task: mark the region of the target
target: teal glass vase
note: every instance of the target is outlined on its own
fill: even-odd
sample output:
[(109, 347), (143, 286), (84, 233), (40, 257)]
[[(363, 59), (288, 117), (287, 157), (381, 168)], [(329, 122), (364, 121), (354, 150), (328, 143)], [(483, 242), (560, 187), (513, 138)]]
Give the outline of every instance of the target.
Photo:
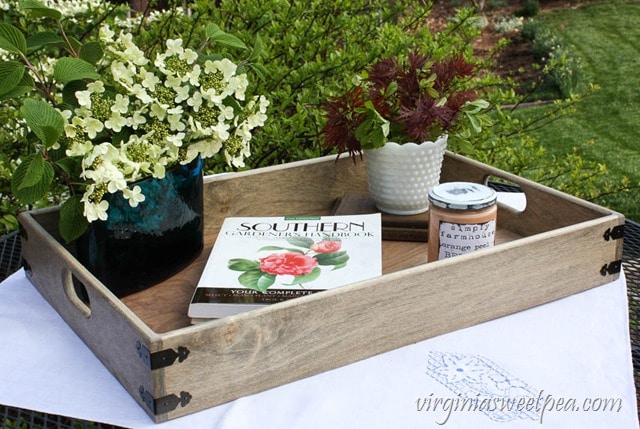
[(176, 274), (196, 258), (202, 251), (204, 242), (203, 231), (203, 161), (199, 158), (187, 165), (179, 165), (168, 171), (163, 179), (150, 178), (134, 183), (141, 187), (146, 200), (132, 208), (120, 193), (107, 195), (109, 206), (107, 220), (90, 222), (88, 231), (75, 242), (78, 260), (99, 280), (118, 297), (123, 297), (150, 287)]

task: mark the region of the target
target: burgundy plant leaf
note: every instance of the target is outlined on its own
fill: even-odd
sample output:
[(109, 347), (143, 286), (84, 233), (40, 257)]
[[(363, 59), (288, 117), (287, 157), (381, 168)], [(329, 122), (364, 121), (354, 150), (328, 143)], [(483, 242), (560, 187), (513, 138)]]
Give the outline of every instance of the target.
[(361, 87), (357, 87), (342, 97), (335, 97), (324, 104), (325, 114), (327, 121), (322, 130), (322, 132), (325, 136), (324, 144), (329, 147), (335, 147), (341, 152), (348, 151), (355, 163), (356, 154), (362, 155), (360, 144), (355, 135), (356, 128), (361, 124), (365, 116), (357, 112), (364, 107), (363, 92)]

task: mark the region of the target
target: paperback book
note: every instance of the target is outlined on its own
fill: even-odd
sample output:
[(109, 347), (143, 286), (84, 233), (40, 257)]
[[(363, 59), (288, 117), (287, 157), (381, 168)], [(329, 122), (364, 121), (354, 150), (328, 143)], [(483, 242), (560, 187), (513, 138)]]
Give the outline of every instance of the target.
[(219, 318), (259, 308), (263, 306), (308, 295), (382, 275), (381, 234), (381, 218), (379, 213), (335, 216), (255, 217), (230, 217), (225, 219), (196, 288), (187, 313), (194, 323), (204, 319)]

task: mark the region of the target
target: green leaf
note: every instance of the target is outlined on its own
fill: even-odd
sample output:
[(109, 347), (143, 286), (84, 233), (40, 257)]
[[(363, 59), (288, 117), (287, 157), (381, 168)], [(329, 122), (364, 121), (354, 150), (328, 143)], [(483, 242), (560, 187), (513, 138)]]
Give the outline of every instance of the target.
[(258, 36), (256, 36), (254, 45), (248, 60), (250, 62), (254, 62), (258, 60), (262, 54), (262, 53), (264, 49), (264, 45), (261, 38)]
[(253, 63), (249, 63), (248, 65), (254, 72), (260, 80), (264, 81), (268, 75), (269, 73), (266, 67), (265, 67), (261, 64)]
[(0, 100), (6, 100), (16, 98), (33, 90), (35, 83), (34, 79), (27, 73), (23, 73), (22, 78), (17, 86), (10, 90), (0, 96)]
[(471, 125), (476, 132), (481, 132), (481, 129), (482, 131), (481, 123), (478, 117), (475, 116), (470, 114), (467, 114), (469, 120), (471, 124)]
[(258, 289), (258, 290), (262, 292), (266, 292), (267, 289), (274, 284), (277, 276), (272, 274), (264, 273), (258, 278), (258, 280), (256, 285)]
[(77, 177), (81, 172), (81, 161), (79, 157), (66, 157), (66, 156), (59, 159), (55, 162), (56, 166), (59, 168), (71, 177)]
[(346, 251), (336, 251), (338, 252), (324, 253), (318, 254), (314, 256), (318, 262), (319, 265), (339, 265), (344, 264), (350, 259)]
[(39, 17), (49, 17), (58, 20), (62, 19), (62, 14), (57, 10), (45, 7), (44, 5), (36, 0), (21, 0), (19, 3), (20, 8), (29, 12), (32, 16)]
[(62, 37), (55, 33), (51, 32), (41, 32), (29, 37), (27, 40), (27, 46), (29, 50), (36, 50), (45, 46), (52, 45), (64, 45), (66, 41)]
[(82, 45), (80, 49), (79, 56), (81, 59), (86, 61), (91, 64), (95, 65), (103, 56), (104, 52), (100, 43), (98, 42), (89, 42)]
[(63, 99), (64, 103), (70, 106), (75, 107), (79, 107), (77, 98), (75, 94), (77, 91), (81, 91), (85, 90), (87, 86), (85, 82), (80, 80), (76, 80), (68, 83), (63, 87), (62, 92)]
[(29, 127), (44, 144), (47, 148), (55, 144), (64, 130), (64, 119), (60, 113), (48, 103), (40, 100), (25, 99), (21, 111), (23, 116)]
[(24, 204), (32, 204), (43, 198), (51, 186), (54, 176), (54, 171), (52, 166), (43, 159), (42, 154), (38, 153), (26, 156), (18, 166), (12, 177), (11, 192), (18, 200)]
[(74, 195), (66, 200), (60, 207), (60, 213), (59, 230), (62, 237), (67, 243), (79, 238), (87, 229), (89, 224), (84, 215), (84, 207), (80, 195)]
[(11, 91), (17, 87), (22, 80), (23, 76), (25, 72), (25, 66), (17, 62), (7, 61), (0, 63), (0, 95), (4, 94)]
[(206, 29), (206, 35), (211, 41), (215, 42), (232, 47), (244, 49), (247, 49), (247, 46), (238, 38), (223, 31), (218, 25), (214, 24), (209, 24)]
[(0, 48), (10, 52), (26, 54), (27, 48), (26, 40), (23, 34), (16, 27), (4, 22), (0, 22)]
[(255, 270), (250, 270), (245, 272), (238, 277), (239, 283), (245, 287), (262, 292), (265, 292), (269, 287), (275, 283), (276, 275), (265, 273), (257, 269)]
[(65, 84), (71, 81), (86, 79), (99, 79), (100, 75), (92, 64), (82, 59), (69, 57), (62, 57), (54, 64), (54, 76), (57, 81)]
[(45, 173), (44, 172), (46, 162), (43, 157), (40, 153), (36, 153), (29, 157), (27, 157), (27, 161), (25, 164), (25, 170), (21, 176), (21, 180), (18, 186), (18, 189), (22, 189), (31, 187), (35, 185), (41, 181), (42, 177)]
[(229, 260), (227, 265), (228, 269), (236, 271), (246, 271), (258, 269), (260, 265), (258, 261), (240, 258), (234, 258)]
[(317, 267), (316, 267), (308, 274), (294, 277), (294, 278), (290, 285), (292, 285), (308, 283), (315, 280), (319, 277), (321, 273), (321, 269)]
[(312, 238), (308, 237), (288, 237), (286, 240), (288, 243), (298, 247), (309, 248), (314, 244), (314, 240)]

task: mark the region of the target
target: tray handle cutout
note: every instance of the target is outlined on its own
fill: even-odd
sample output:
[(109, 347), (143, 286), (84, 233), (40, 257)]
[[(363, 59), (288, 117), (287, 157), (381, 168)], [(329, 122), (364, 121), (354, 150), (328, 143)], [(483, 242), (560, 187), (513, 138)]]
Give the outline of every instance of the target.
[(501, 194), (497, 200), (506, 205), (516, 213), (521, 213), (525, 211), (527, 206), (527, 197), (524, 189), (516, 183), (507, 179), (493, 175), (488, 175), (485, 180), (485, 184)]
[(71, 304), (77, 308), (84, 317), (88, 319), (91, 315), (90, 299), (85, 286), (72, 272), (70, 269), (65, 267), (62, 274), (62, 282), (65, 293)]

